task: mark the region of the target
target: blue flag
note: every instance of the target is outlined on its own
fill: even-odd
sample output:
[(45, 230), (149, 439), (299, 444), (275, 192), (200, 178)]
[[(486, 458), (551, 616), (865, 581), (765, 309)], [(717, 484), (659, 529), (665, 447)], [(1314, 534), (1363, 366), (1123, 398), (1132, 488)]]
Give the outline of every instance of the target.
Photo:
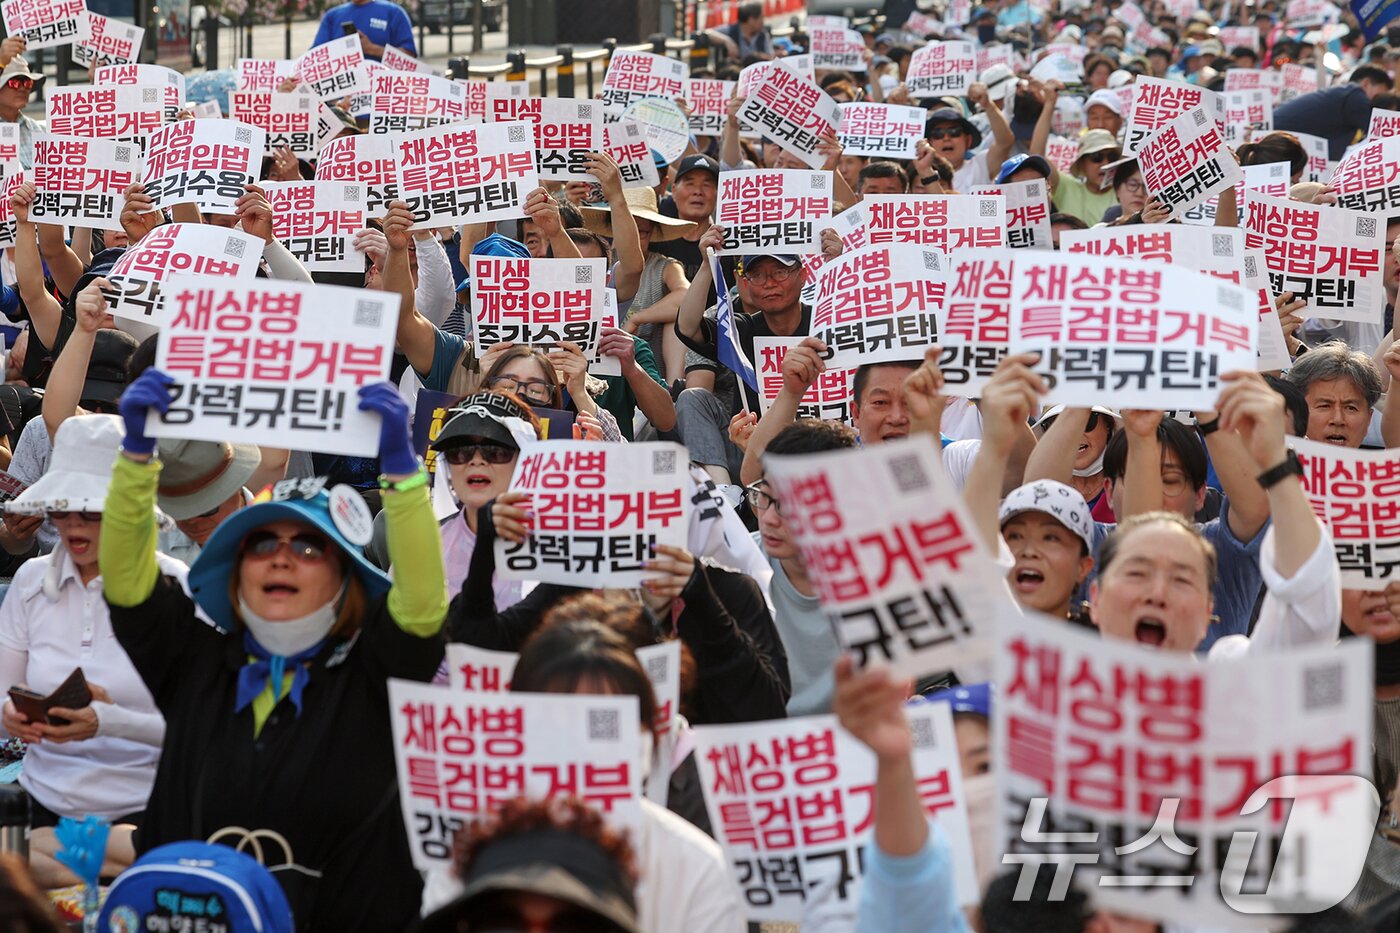
[(729, 286), (725, 280), (720, 258), (711, 253), (709, 257), (716, 288), (719, 361), (738, 375), (745, 384), (756, 393), (759, 391), (757, 378), (752, 362), (747, 358), (739, 340), (729, 293)]
[(1363, 31), (1368, 42), (1375, 41), (1386, 27), (1400, 15), (1400, 0), (1352, 0), (1351, 7)]

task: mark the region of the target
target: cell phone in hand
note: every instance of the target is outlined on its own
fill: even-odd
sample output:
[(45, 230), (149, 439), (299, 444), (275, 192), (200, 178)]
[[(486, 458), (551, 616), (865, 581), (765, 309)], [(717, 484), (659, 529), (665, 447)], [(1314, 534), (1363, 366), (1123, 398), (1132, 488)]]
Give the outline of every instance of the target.
[(342, 23), (342, 31), (345, 36), (357, 35), (359, 30), (354, 23)]

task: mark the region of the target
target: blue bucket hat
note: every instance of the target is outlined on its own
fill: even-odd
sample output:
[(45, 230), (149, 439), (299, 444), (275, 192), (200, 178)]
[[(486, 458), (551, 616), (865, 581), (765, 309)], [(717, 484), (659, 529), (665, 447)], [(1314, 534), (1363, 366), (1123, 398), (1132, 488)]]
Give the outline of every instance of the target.
[(326, 477), (282, 481), (263, 490), (250, 505), (237, 511), (218, 526), (189, 570), (187, 582), (195, 602), (222, 631), (231, 632), (237, 628), (235, 610), (229, 596), (229, 584), (245, 536), (253, 530), (277, 521), (295, 521), (310, 525), (338, 547), (348, 560), (349, 569), (359, 578), (369, 598), (374, 599), (387, 593), (391, 586), (390, 578), (366, 559), (363, 548), (372, 534), (372, 517), (362, 498), (351, 486), (339, 485), (328, 489)]
[[(473, 247), (470, 255), (528, 259), (532, 257), (524, 245), (520, 242), (497, 233), (492, 233)], [(456, 291), (461, 291), (470, 287), (470, 269), (468, 274), (456, 283)]]
[(944, 702), (949, 704), (953, 713), (969, 713), (979, 715), (990, 720), (991, 716), (992, 688), (990, 682), (982, 682), (943, 689), (924, 697), (922, 701), (931, 703)]

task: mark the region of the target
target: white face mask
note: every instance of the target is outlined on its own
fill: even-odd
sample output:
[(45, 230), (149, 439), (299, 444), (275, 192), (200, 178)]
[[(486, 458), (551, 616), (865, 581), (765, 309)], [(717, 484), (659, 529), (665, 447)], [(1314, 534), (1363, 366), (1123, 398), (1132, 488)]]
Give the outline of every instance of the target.
[(238, 596), (240, 616), (257, 642), (271, 654), (288, 657), (310, 648), (325, 639), (335, 625), (339, 596), (306, 616), (286, 621), (269, 621), (254, 613), (240, 592)]
[(1072, 470), (1074, 476), (1079, 477), (1091, 477), (1097, 475), (1103, 471), (1103, 463), (1106, 452), (1106, 445), (1092, 465), (1082, 469), (1076, 468)]

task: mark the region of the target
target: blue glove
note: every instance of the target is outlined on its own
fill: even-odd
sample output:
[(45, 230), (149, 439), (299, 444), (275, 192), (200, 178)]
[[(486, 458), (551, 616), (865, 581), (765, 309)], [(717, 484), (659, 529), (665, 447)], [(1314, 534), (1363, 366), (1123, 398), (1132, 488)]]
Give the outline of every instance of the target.
[(152, 454), (157, 442), (145, 435), (146, 423), (151, 408), (162, 414), (169, 410), (172, 401), (169, 387), (174, 381), (173, 377), (155, 368), (150, 368), (129, 384), (120, 399), (118, 407), (125, 424), (126, 434), (121, 445), (125, 451), (138, 454)]
[(360, 399), (359, 410), (380, 414), (381, 424), (378, 452), (382, 474), (390, 475), (415, 475), (421, 467), (413, 446), (408, 424), (410, 411), (406, 403), (395, 387), (387, 382), (362, 386), (359, 390)]

